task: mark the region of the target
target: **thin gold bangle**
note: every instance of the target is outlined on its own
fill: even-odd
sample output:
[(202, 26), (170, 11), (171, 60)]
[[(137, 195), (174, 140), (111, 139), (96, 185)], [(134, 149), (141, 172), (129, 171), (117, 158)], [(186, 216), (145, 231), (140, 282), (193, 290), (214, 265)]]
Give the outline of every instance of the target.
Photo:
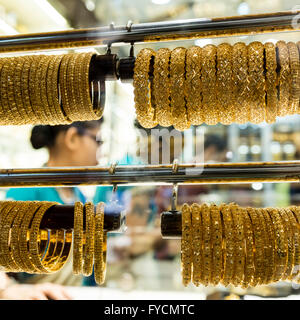
[[(6, 125), (8, 122), (6, 118), (2, 101), (2, 97), (0, 97), (0, 124), (2, 125)], [(2, 70), (5, 62), (5, 58), (1, 58), (0, 61), (0, 92), (2, 96), (1, 90), (2, 90), (1, 86), (2, 88)]]
[(80, 202), (75, 202), (74, 211), (74, 229), (73, 260), (73, 273), (78, 275), (82, 273), (83, 248), (83, 204)]
[(193, 46), (188, 48), (186, 52), (186, 87), (186, 97), (187, 117), (192, 125), (199, 125), (203, 123), (202, 96), (201, 68), (202, 53), (202, 49), (197, 46)]
[(53, 265), (52, 270), (53, 272), (61, 270), (68, 260), (70, 256), (72, 245), (73, 232), (70, 228), (70, 230), (64, 230), (64, 236), (62, 241), (63, 246), (57, 262)]
[(211, 219), (210, 208), (208, 205), (204, 204), (201, 207), (202, 218), (203, 226), (203, 251), (202, 255), (203, 259), (203, 285), (208, 286), (210, 282), (211, 276), (211, 265), (212, 251), (211, 244), (212, 238)]
[(194, 203), (191, 206), (192, 229), (192, 236), (193, 242), (192, 240), (193, 254), (193, 263), (192, 280), (194, 284), (194, 285), (199, 286), (202, 282), (201, 278), (202, 276), (201, 271), (203, 268), (203, 262), (201, 258), (202, 244), (202, 220), (200, 212), (201, 208), (198, 204)]
[(263, 210), (264, 209), (260, 208), (256, 210), (258, 219), (261, 232), (262, 252), (263, 259), (262, 262), (262, 270), (261, 283), (263, 284), (267, 284), (268, 274), (269, 263), (268, 252), (268, 241), (267, 239), (269, 235), (267, 233), (266, 228), (267, 228), (265, 220), (263, 214)]
[(191, 282), (192, 268), (193, 255), (192, 248), (192, 228), (191, 211), (189, 205), (185, 204), (184, 203), (181, 210), (182, 212), (182, 227), (181, 250), (181, 268), (182, 282), (184, 286), (186, 286)]
[(300, 271), (300, 214), (299, 207), (293, 206), (289, 206), (291, 207), (288, 207), (291, 217), (294, 222), (294, 231), (295, 251), (295, 264), (294, 262), (295, 267), (292, 273), (292, 281), (300, 283), (300, 277), (299, 279)]
[(89, 202), (85, 204), (85, 227), (86, 225), (85, 232), (85, 247), (83, 261), (83, 275), (87, 276), (91, 275), (93, 271), (94, 251), (94, 244), (95, 224), (94, 207), (93, 203)]
[(299, 109), (299, 105), (300, 85), (300, 71), (299, 54), (297, 46), (294, 42), (288, 42), (287, 45), (288, 50), (289, 54), (289, 60), (291, 76), (290, 100), (289, 103), (293, 114), (298, 113)]

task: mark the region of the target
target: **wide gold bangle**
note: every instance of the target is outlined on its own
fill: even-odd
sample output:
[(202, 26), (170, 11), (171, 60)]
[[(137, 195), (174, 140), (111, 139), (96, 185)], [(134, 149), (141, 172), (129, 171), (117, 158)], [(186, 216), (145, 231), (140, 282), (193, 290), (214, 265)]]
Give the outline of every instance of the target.
[(300, 84), (300, 69), (299, 54), (297, 45), (293, 42), (288, 42), (287, 45), (289, 56), (289, 60), (291, 77), (290, 98), (289, 102), (292, 114), (298, 113), (300, 110), (299, 106)]
[(3, 113), (3, 117), (4, 119), (2, 123), (7, 125), (8, 124), (12, 125), (17, 124), (13, 114), (10, 108), (8, 96), (8, 74), (10, 66), (11, 61), (10, 59), (12, 58), (1, 58), (2, 62), (1, 77), (1, 101)]
[(266, 83), (265, 81), (266, 87), (266, 119), (265, 119), (267, 123), (272, 123), (276, 121), (276, 117), (278, 112), (277, 110), (278, 106), (277, 89), (278, 81), (277, 70), (276, 49), (274, 44), (270, 42), (264, 44), (265, 53), (266, 73)]
[(155, 102), (156, 118), (159, 125), (167, 127), (172, 125), (172, 116), (170, 102), (170, 79), (169, 75), (170, 63), (170, 59), (171, 51), (167, 48), (160, 48), (156, 53), (154, 62), (153, 85), (153, 90), (152, 95)]
[(106, 263), (105, 246), (106, 248), (106, 236), (104, 233), (104, 209), (105, 205), (103, 202), (99, 202), (96, 208), (95, 225), (95, 231), (94, 264), (94, 274), (96, 283), (100, 285), (104, 283), (105, 279)]
[(245, 43), (239, 42), (234, 44), (232, 50), (232, 70), (233, 92), (233, 108), (235, 115), (235, 122), (241, 124), (247, 123), (250, 118), (250, 111), (248, 97), (249, 92), (248, 83), (248, 60), (247, 47)]
[(208, 205), (204, 204), (201, 207), (202, 220), (203, 226), (203, 250), (202, 254), (203, 264), (203, 272), (202, 270), (203, 276), (203, 285), (208, 286), (210, 282), (211, 276), (211, 268), (212, 250), (211, 246), (212, 236), (211, 219), (210, 208)]
[(278, 41), (276, 44), (276, 49), (277, 57), (279, 72), (279, 98), (278, 107), (277, 112), (278, 110), (278, 116), (284, 116), (292, 114), (290, 109), (289, 102), (290, 91), (291, 83), (290, 69), (289, 60), (289, 54), (287, 46), (284, 41)]
[[(216, 83), (217, 89), (217, 97), (219, 113), (218, 118), (220, 123), (228, 125), (234, 122), (235, 118), (234, 110), (233, 105), (233, 92), (232, 69), (232, 46), (227, 43), (223, 43), (217, 46), (217, 68), (216, 66), (217, 74), (217, 79)], [(214, 109), (214, 104), (210, 106)]]
[(212, 229), (212, 263), (211, 280), (210, 282), (214, 285), (218, 285), (223, 277), (223, 260), (222, 239), (222, 235), (223, 231), (221, 219), (220, 208), (215, 205), (210, 205), (210, 209), (212, 224), (211, 223)]
[(82, 273), (83, 248), (83, 204), (80, 202), (76, 202), (74, 208), (74, 230), (73, 251), (73, 273), (78, 275)]
[(216, 54), (217, 50), (216, 46), (210, 44), (203, 47), (202, 50), (201, 78), (202, 88), (202, 108), (203, 112), (204, 122), (209, 125), (216, 125), (220, 119), (219, 118), (220, 111), (217, 99), (216, 82), (217, 81), (216, 74), (216, 61), (217, 57)]
[(94, 242), (95, 226), (95, 222), (94, 207), (93, 203), (89, 202), (85, 204), (85, 247), (83, 261), (83, 275), (87, 276), (91, 275), (93, 271), (94, 253)]
[(181, 250), (181, 268), (182, 282), (184, 286), (186, 286), (190, 283), (191, 279), (192, 269), (193, 254), (192, 249), (192, 228), (191, 211), (189, 205), (185, 204), (184, 203), (181, 210), (182, 212), (182, 227)]
[(250, 110), (250, 121), (255, 124), (263, 122), (265, 119), (265, 88), (264, 65), (264, 47), (262, 43), (257, 41), (251, 42), (248, 46), (248, 61), (250, 98), (251, 107)]
[(259, 224), (261, 232), (261, 236), (262, 252), (263, 259), (262, 260), (262, 264), (261, 283), (263, 284), (267, 284), (268, 274), (269, 263), (268, 254), (268, 236), (266, 228), (267, 228), (265, 220), (263, 214), (263, 208), (259, 208), (254, 211), (256, 211)]
[(188, 48), (186, 52), (186, 71), (185, 75), (186, 79), (186, 97), (187, 117), (192, 125), (199, 125), (203, 123), (202, 96), (201, 70), (202, 49), (197, 46), (193, 46)]
[[(4, 219), (7, 213), (7, 210), (10, 210), (11, 202), (12, 201), (0, 201), (0, 242), (1, 240), (1, 230), (4, 225)], [(5, 261), (3, 261), (3, 256), (1, 251), (0, 254), (0, 271), (5, 271)]]
[(155, 55), (154, 51), (146, 48), (141, 50), (138, 54), (135, 62), (133, 79), (134, 93), (135, 107), (137, 119), (142, 126), (146, 128), (150, 128), (155, 127), (158, 123), (156, 119), (156, 114), (155, 110), (152, 105), (151, 96), (151, 84), (149, 78), (150, 65), (151, 61)]
[(290, 219), (292, 223), (294, 231), (295, 254), (294, 269), (292, 272), (291, 278), (290, 280), (300, 283), (300, 232), (300, 211), (299, 207), (293, 206), (291, 206), (287, 208), (289, 213), (290, 213)]
[(170, 75), (171, 89), (170, 94), (172, 119), (173, 125), (176, 130), (182, 131), (188, 129), (190, 126), (190, 122), (188, 118), (187, 119), (186, 99), (187, 94), (186, 90), (185, 77), (185, 67), (186, 53), (186, 49), (182, 47), (178, 47), (172, 50), (170, 60)]

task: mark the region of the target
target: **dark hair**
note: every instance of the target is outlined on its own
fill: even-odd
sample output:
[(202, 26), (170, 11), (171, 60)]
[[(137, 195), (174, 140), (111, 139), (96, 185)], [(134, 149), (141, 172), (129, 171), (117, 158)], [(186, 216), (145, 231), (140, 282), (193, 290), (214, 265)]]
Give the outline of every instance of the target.
[(217, 135), (213, 134), (209, 134), (205, 136), (204, 141), (204, 150), (211, 146), (214, 146), (218, 152), (221, 152), (227, 149), (227, 143), (225, 139)]
[(98, 127), (103, 121), (103, 116), (100, 120), (84, 121), (80, 121), (74, 122), (69, 125), (57, 125), (53, 126), (49, 125), (37, 125), (32, 128), (30, 140), (33, 148), (38, 149), (45, 147), (50, 147), (54, 146), (57, 137), (59, 133), (63, 131), (67, 131), (69, 128), (73, 127), (77, 128), (78, 134), (82, 134), (88, 129), (93, 129)]

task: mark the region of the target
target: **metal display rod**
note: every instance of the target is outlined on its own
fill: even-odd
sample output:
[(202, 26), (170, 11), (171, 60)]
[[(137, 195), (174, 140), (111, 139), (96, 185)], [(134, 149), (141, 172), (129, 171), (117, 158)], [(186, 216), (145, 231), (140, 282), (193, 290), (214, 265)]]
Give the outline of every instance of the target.
[(246, 35), (246, 34), (276, 32), (300, 30), (300, 27), (297, 21), (300, 10), (274, 13), (217, 18), (210, 19), (206, 18), (172, 21), (156, 22), (134, 24), (130, 20), (126, 26), (115, 26), (112, 24), (106, 27), (71, 30), (45, 33), (25, 34), (0, 37), (0, 52), (32, 51), (54, 49), (88, 47), (92, 47), (116, 43), (134, 43), (168, 41), (186, 39), (193, 39), (223, 36)]
[(288, 161), (286, 162), (260, 162), (238, 163), (204, 164), (178, 164), (175, 170), (173, 165), (147, 165), (129, 166), (91, 167), (48, 168), (30, 169), (4, 169), (0, 170), (0, 187), (64, 186), (91, 185), (111, 185), (170, 184), (218, 184), (241, 183), (266, 182), (299, 182), (300, 176), (300, 161)]

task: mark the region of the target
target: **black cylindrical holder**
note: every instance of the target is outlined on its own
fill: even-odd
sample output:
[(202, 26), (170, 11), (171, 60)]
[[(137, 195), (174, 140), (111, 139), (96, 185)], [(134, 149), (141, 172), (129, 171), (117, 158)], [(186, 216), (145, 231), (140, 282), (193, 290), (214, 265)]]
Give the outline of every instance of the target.
[[(74, 229), (74, 205), (55, 205), (48, 209), (45, 213), (41, 222), (40, 227), (42, 229)], [(104, 231), (109, 232), (119, 232), (123, 227), (125, 223), (125, 212), (120, 209), (115, 211), (109, 210), (104, 210)], [(84, 223), (83, 228), (85, 228), (85, 207), (84, 210), (84, 220), (83, 218)]]
[(134, 66), (136, 58), (132, 56), (130, 56), (125, 58), (120, 58), (118, 62), (118, 72), (120, 80), (125, 83), (130, 82), (132, 82), (134, 73)]
[(161, 215), (161, 230), (162, 238), (165, 239), (181, 239), (182, 231), (182, 216), (181, 211), (173, 210), (169, 210), (171, 211), (163, 212)]
[(110, 81), (117, 80), (118, 78), (117, 65), (118, 58), (116, 54), (107, 54), (103, 55), (94, 55), (91, 60), (89, 72), (89, 80), (92, 81), (105, 81), (103, 80)]

